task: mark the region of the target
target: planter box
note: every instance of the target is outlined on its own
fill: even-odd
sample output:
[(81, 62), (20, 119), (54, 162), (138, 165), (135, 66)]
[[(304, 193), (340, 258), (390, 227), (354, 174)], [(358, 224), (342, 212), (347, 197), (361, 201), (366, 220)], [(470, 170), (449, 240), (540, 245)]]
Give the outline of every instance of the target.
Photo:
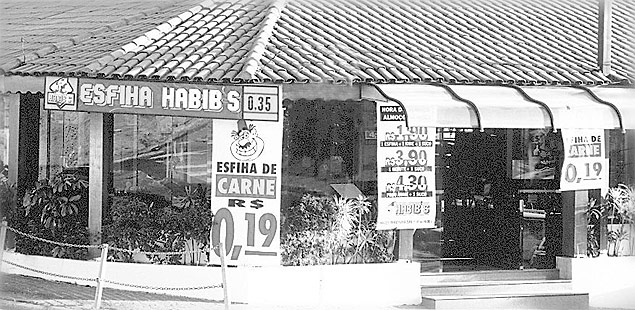
[(635, 264), (635, 256), (609, 257), (604, 254), (596, 258), (579, 258), (557, 257), (556, 263), (559, 270), (561, 279), (568, 279), (572, 281), (573, 290), (577, 292), (589, 292), (589, 303), (590, 307), (610, 308), (620, 308), (631, 309), (635, 303)]
[[(412, 305), (421, 303), (419, 263), (410, 263), (398, 262), (396, 263), (310, 266), (288, 267), (271, 267), (255, 268), (251, 271), (249, 284), (250, 304), (275, 304), (310, 305), (326, 304), (339, 305)], [(280, 280), (272, 282), (273, 278)]]
[[(337, 305), (412, 305), (421, 303), (419, 280), (419, 263), (399, 263), (282, 267), (248, 267), (228, 268), (227, 272), (230, 301), (252, 304), (291, 305), (302, 305), (306, 306), (330, 304)], [(135, 285), (158, 287), (194, 287), (221, 284), (221, 268), (217, 267), (143, 264), (107, 262), (105, 280)], [(74, 280), (56, 275), (61, 275), (82, 278), (96, 278), (99, 270), (99, 261), (82, 261), (25, 255), (17, 253), (5, 252), (4, 259), (48, 274), (30, 271), (3, 262), (2, 272), (33, 276), (53, 280), (92, 286), (96, 285), (95, 281)], [(223, 288), (199, 290), (187, 290), (167, 291), (117, 285), (106, 282), (105, 287), (167, 294), (223, 301)]]

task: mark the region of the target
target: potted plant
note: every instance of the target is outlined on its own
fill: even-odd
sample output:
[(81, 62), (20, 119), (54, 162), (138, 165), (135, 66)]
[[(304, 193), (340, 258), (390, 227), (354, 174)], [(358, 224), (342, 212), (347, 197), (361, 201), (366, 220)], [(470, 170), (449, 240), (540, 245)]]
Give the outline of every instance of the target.
[(599, 237), (601, 230), (601, 225), (603, 210), (604, 209), (602, 204), (597, 204), (597, 201), (594, 199), (590, 199), (587, 210), (586, 214), (587, 218), (587, 256), (592, 257), (598, 257), (600, 254), (600, 244)]
[(630, 237), (633, 230), (633, 216), (635, 212), (635, 195), (632, 188), (620, 183), (617, 187), (610, 188), (604, 199), (603, 208), (601, 207), (602, 215), (605, 219), (607, 227), (607, 252), (609, 256), (631, 255), (635, 239)]

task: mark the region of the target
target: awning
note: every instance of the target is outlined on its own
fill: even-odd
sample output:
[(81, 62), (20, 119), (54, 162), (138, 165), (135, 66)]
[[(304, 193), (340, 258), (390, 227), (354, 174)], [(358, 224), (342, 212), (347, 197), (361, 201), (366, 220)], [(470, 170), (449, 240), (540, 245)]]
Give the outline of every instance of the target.
[(30, 92), (33, 93), (44, 93), (44, 76), (8, 76), (0, 75), (0, 93), (26, 93)]
[(635, 128), (635, 87), (627, 88), (618, 88), (596, 87), (591, 89), (598, 97), (615, 105), (621, 111), (624, 128), (629, 129)]
[(545, 87), (541, 86), (523, 87), (468, 85), (431, 85), (391, 84), (389, 85), (363, 85), (362, 90), (362, 98), (371, 100), (388, 101), (395, 99), (403, 104), (407, 112), (409, 121), (428, 126), (464, 128), (551, 128), (552, 124), (556, 129), (565, 128), (593, 128), (620, 129), (620, 113), (623, 120), (623, 127), (630, 129), (635, 128), (635, 103), (631, 98), (635, 98), (635, 88), (605, 88)]

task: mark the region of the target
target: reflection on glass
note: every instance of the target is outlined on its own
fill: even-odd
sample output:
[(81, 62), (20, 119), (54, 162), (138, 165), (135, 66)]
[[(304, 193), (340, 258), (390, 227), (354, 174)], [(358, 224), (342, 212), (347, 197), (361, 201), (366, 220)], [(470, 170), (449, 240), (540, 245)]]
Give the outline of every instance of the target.
[(86, 176), (88, 175), (89, 159), (90, 148), (89, 141), (89, 135), (90, 125), (88, 113), (78, 112), (45, 111), (41, 113), (40, 122), (41, 125), (40, 129), (41, 139), (40, 143), (39, 178), (49, 178), (58, 173), (63, 172), (79, 172)]
[[(368, 126), (362, 118), (362, 113), (367, 114), (363, 109), (362, 105), (356, 102), (348, 102), (312, 100), (298, 100), (288, 106), (285, 116), (283, 162), (284, 167), (283, 190), (300, 198), (305, 193), (315, 193), (319, 195), (330, 195), (332, 191), (331, 184), (340, 184), (355, 183), (366, 195), (376, 195), (376, 193), (366, 191), (368, 181), (376, 183), (376, 173), (372, 173), (372, 180), (365, 179), (360, 168), (376, 170), (375, 162), (369, 162), (368, 166), (360, 167), (360, 153), (364, 153), (370, 149), (369, 156), (376, 157), (374, 148), (375, 140), (369, 140), (370, 148), (364, 143), (360, 139), (363, 135), (362, 128)], [(372, 113), (373, 106), (369, 104), (368, 112)], [(368, 119), (373, 119), (371, 113)]]
[(211, 172), (207, 164), (211, 161), (211, 120), (207, 119), (144, 115), (115, 115), (113, 180), (115, 191), (126, 192), (138, 192), (162, 196), (169, 200), (174, 197), (186, 195), (186, 186), (206, 186), (209, 190), (210, 184), (209, 176)]
[(0, 96), (0, 169), (2, 174), (6, 177), (8, 177), (8, 164), (9, 142), (9, 104), (5, 100), (6, 96)]

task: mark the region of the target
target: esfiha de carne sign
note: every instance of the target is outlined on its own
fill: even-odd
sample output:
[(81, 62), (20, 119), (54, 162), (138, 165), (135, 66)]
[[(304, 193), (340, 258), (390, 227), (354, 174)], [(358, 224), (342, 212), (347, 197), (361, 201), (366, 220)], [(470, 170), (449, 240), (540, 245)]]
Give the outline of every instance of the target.
[(45, 77), (45, 91), (44, 108), (48, 110), (134, 114), (146, 114), (224, 119), (278, 120), (279, 102), (279, 87), (275, 86), (209, 85), (170, 83), (89, 79), (65, 77)]

